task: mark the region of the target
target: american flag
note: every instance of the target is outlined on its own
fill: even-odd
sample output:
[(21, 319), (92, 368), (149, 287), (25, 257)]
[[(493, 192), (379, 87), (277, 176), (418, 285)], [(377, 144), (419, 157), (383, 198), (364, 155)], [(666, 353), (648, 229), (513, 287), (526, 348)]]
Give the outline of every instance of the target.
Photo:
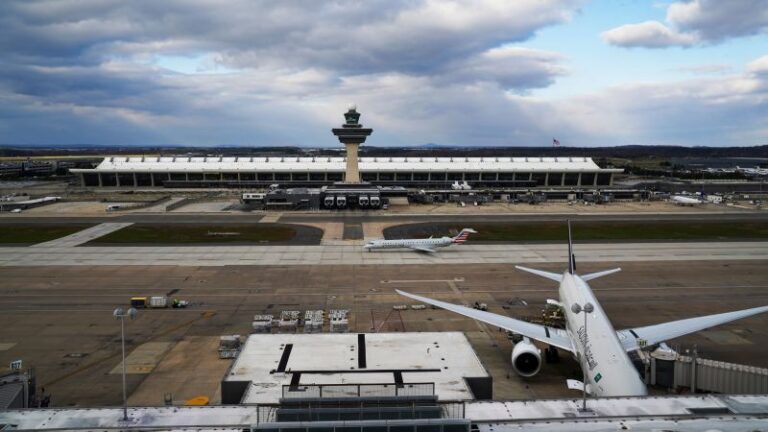
[(455, 243), (462, 244), (466, 242), (468, 237), (469, 237), (469, 232), (465, 231), (461, 231), (457, 236), (453, 238), (453, 243)]
[(553, 138), (553, 147), (559, 147), (560, 145), (560, 143), (557, 139)]

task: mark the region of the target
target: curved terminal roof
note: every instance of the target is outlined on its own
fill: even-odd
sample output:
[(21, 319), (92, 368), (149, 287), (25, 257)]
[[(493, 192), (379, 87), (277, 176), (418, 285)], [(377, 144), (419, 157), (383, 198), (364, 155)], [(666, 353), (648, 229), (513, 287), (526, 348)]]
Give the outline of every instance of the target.
[[(273, 172), (287, 171), (294, 172), (344, 172), (347, 159), (340, 157), (189, 157), (185, 156), (167, 157), (116, 157), (105, 158), (94, 170), (80, 169), (71, 169), (72, 172), (236, 172), (244, 171)], [(617, 172), (622, 170), (602, 169), (589, 157), (412, 157), (364, 157), (359, 159), (359, 168), (361, 172), (409, 172), (413, 171), (462, 172), (472, 171), (483, 172), (599, 172)]]

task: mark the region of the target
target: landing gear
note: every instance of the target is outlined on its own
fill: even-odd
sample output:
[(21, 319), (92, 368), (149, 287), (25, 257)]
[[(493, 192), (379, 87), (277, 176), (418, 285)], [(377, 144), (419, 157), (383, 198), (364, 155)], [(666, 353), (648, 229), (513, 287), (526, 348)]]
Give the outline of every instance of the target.
[(559, 354), (558, 349), (552, 346), (549, 346), (545, 351), (545, 359), (546, 363), (559, 363)]

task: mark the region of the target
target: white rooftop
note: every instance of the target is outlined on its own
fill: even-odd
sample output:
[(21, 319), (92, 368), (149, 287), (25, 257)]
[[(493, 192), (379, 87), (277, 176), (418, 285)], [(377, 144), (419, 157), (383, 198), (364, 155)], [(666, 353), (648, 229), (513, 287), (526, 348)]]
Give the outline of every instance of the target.
[[(302, 371), (300, 384), (395, 384), (393, 370), (406, 370), (402, 373), (403, 383), (433, 383), (439, 400), (453, 401), (470, 400), (474, 398), (464, 378), (476, 378), (489, 376), (464, 334), (460, 332), (438, 332), (432, 333), (369, 333), (365, 335), (366, 367), (367, 373), (358, 373), (358, 337), (357, 333), (337, 334), (254, 334), (249, 336), (225, 381), (251, 381), (242, 403), (276, 403), (282, 395), (282, 386), (290, 384), (294, 371)], [(286, 344), (293, 344), (286, 366), (286, 373), (276, 372)], [(327, 373), (312, 373), (308, 371), (323, 371)], [(388, 372), (369, 372), (378, 370), (388, 370)], [(419, 370), (437, 370), (428, 373)]]
[[(588, 418), (575, 413), (580, 403), (579, 399), (534, 400), (502, 402), (471, 401), (465, 404), (465, 416), (478, 426), (480, 432), (543, 431), (563, 431), (671, 430), (680, 431), (700, 431), (704, 430), (741, 431), (765, 430), (768, 423), (768, 395), (707, 395), (611, 398), (591, 399), (587, 402), (594, 412)], [(0, 411), (0, 424), (14, 425), (21, 430), (99, 429), (127, 427), (156, 428), (166, 430), (241, 430), (245, 427), (259, 423), (259, 407), (251, 405), (233, 406), (171, 407), (153, 407), (129, 408), (129, 423), (122, 422), (122, 408), (70, 408), (14, 410)], [(707, 411), (727, 408), (728, 414), (715, 411)]]
[[(106, 158), (94, 169), (100, 172), (149, 172), (230, 172), (249, 171), (270, 172), (274, 171), (341, 172), (345, 170), (346, 159), (342, 157), (192, 157), (185, 156), (167, 157), (136, 157), (115, 156)], [(473, 171), (482, 172), (513, 171), (540, 172), (556, 171), (561, 172), (604, 171), (590, 157), (405, 157), (359, 157), (359, 171), (367, 172), (390, 171), (394, 172), (429, 171)], [(71, 172), (89, 172), (94, 170), (72, 169)], [(607, 170), (610, 172), (622, 170)]]

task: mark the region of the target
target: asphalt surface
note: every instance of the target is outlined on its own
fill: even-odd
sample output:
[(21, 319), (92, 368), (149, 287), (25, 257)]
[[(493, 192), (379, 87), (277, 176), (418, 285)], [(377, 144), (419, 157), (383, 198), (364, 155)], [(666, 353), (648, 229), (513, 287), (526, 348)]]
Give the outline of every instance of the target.
[[(365, 251), (360, 244), (300, 246), (252, 246), (232, 245), (222, 246), (200, 245), (172, 246), (104, 246), (74, 247), (70, 246), (41, 248), (29, 247), (0, 247), (0, 266), (159, 266), (166, 265), (189, 266), (261, 266), (276, 265), (287, 266), (384, 265), (397, 266), (407, 264), (486, 264), (565, 263), (567, 256), (565, 244), (499, 244), (477, 245), (467, 244), (444, 248), (434, 253), (423, 253), (410, 250), (393, 249)], [(698, 260), (706, 261), (729, 260), (768, 260), (768, 242), (749, 242), (643, 243), (585, 243), (577, 245), (575, 252), (579, 262), (619, 261), (624, 262), (651, 261), (656, 262)]]
[[(511, 371), (509, 360), (512, 347), (505, 333), (440, 309), (393, 311), (394, 305), (413, 304), (393, 291), (399, 289), (456, 303), (486, 302), (491, 312), (522, 318), (538, 318), (547, 298), (557, 298), (556, 284), (502, 264), (453, 264), (449, 265), (351, 266), (242, 266), (232, 267), (124, 266), (0, 267), (0, 365), (19, 359), (36, 370), (38, 385), (45, 386), (54, 406), (115, 406), (121, 403), (121, 377), (114, 370), (120, 363), (120, 324), (111, 316), (114, 307), (127, 305), (131, 296), (166, 294), (193, 302), (189, 309), (140, 309), (136, 320), (126, 323), (126, 351), (128, 356), (158, 344), (167, 344), (171, 352), (191, 343), (186, 355), (170, 355), (145, 359), (145, 369), (128, 374), (128, 397), (143, 394), (143, 401), (162, 405), (164, 392), (172, 392), (177, 403), (191, 396), (206, 395), (216, 402), (216, 380), (222, 379), (228, 360), (219, 360), (215, 350), (220, 335), (250, 333), (253, 314), (280, 314), (281, 310), (350, 309), (350, 331), (464, 331), (494, 380), (494, 396), (499, 399), (573, 397), (563, 382), (567, 379), (582, 376), (576, 363), (564, 353), (559, 364), (546, 364), (535, 378), (521, 379)], [(617, 329), (644, 325), (768, 304), (768, 261), (725, 261), (642, 262), (620, 263), (624, 271), (590, 283), (599, 301)], [(757, 316), (669, 342), (683, 350), (697, 345), (700, 357), (768, 367), (768, 316)], [(607, 260), (599, 263), (580, 263), (580, 272), (587, 273), (620, 265)], [(144, 385), (154, 377), (165, 380), (169, 385), (149, 392)], [(562, 270), (561, 264), (540, 264), (535, 267), (551, 271)], [(201, 338), (212, 343), (195, 344)]]
[[(768, 221), (768, 212), (706, 212), (595, 214), (576, 213), (564, 214), (534, 214), (528, 213), (508, 214), (391, 214), (380, 212), (363, 214), (348, 212), (350, 213), (284, 214), (278, 219), (284, 223), (322, 223), (329, 222), (346, 223), (395, 222), (399, 221), (410, 222), (470, 223), (475, 222), (554, 222), (570, 219), (576, 221), (707, 221), (733, 222), (746, 221)], [(222, 215), (210, 214), (187, 214), (170, 213), (166, 214), (129, 214), (110, 216), (53, 216), (45, 217), (18, 215), (0, 215), (0, 225), (9, 224), (60, 224), (116, 222), (149, 223), (204, 223), (208, 224), (247, 223), (257, 223), (264, 217), (265, 213), (231, 214)]]

